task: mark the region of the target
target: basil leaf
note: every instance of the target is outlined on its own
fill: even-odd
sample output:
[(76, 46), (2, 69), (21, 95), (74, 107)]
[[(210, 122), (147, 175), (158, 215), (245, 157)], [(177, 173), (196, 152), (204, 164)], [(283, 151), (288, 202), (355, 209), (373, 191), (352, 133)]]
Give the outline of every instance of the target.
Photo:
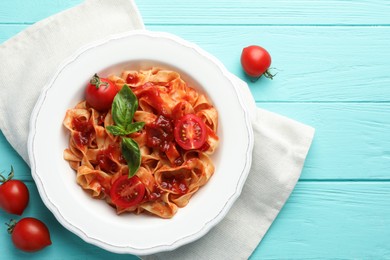
[(122, 127), (114, 125), (111, 125), (106, 127), (107, 131), (111, 133), (111, 134), (116, 136), (127, 135), (127, 130)]
[(132, 123), (133, 118), (136, 111), (138, 107), (138, 99), (132, 91), (129, 86), (125, 85), (120, 90), (116, 95), (113, 101), (111, 113), (115, 125), (107, 126), (106, 128), (111, 134), (123, 137), (122, 138), (121, 143), (121, 150), (122, 154), (126, 161), (128, 165), (129, 171), (129, 178), (134, 176), (140, 166), (141, 162), (141, 154), (140, 149), (138, 145), (135, 141), (130, 138), (124, 137), (127, 135), (136, 132), (140, 130), (144, 127), (145, 123), (143, 122), (138, 122)]
[(126, 130), (128, 135), (129, 134), (136, 132), (140, 130), (144, 127), (145, 123), (146, 122), (137, 122), (133, 123), (127, 126)]
[(132, 133), (136, 132), (140, 130), (144, 127), (145, 123), (143, 122), (134, 122), (136, 123), (129, 124), (125, 130), (122, 126), (111, 125), (106, 127), (107, 131), (116, 136), (123, 136), (128, 135)]
[(122, 139), (121, 146), (122, 154), (125, 159), (127, 162), (129, 170), (129, 178), (135, 175), (136, 172), (140, 166), (141, 162), (141, 153), (138, 145), (135, 141), (130, 138), (123, 137)]
[(130, 86), (124, 85), (120, 91), (118, 92), (113, 101), (112, 108), (112, 116), (114, 121), (116, 125), (125, 129), (131, 124), (133, 117), (135, 112), (138, 107), (138, 101), (136, 95), (131, 91)]

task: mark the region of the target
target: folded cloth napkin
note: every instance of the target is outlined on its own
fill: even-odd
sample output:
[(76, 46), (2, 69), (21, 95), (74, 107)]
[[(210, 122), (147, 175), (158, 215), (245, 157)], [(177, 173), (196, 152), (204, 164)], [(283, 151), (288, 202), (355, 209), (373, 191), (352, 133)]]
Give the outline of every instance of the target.
[[(222, 222), (207, 233), (203, 238), (170, 252), (164, 252), (149, 256), (142, 256), (145, 259), (245, 259), (250, 256), (265, 234), (292, 191), (299, 177), (314, 134), (314, 129), (285, 117), (257, 108), (246, 83), (236, 78), (250, 107), (255, 140), (252, 167), (241, 195)], [(119, 33), (133, 29), (144, 29), (142, 19), (133, 1), (129, 0), (88, 0), (78, 6), (62, 12), (33, 25), (7, 41), (0, 46), (0, 86), (1, 90), (0, 101), (0, 127), (7, 140), (28, 164), (27, 144), (29, 117), (43, 86), (48, 82), (63, 60), (85, 44), (105, 37), (111, 34)], [(104, 12), (104, 19), (100, 16)]]
[(254, 145), (252, 166), (249, 174), (240, 196), (223, 220), (201, 239), (170, 252), (165, 252), (141, 258), (146, 260), (163, 259), (216, 259), (248, 259), (260, 242), (293, 190), (299, 177), (314, 134), (314, 129), (285, 117), (262, 109), (253, 107), (254, 102), (245, 83), (237, 79), (252, 109), (252, 123), (255, 141)]
[(0, 128), (7, 140), (28, 164), (27, 142), (30, 114), (43, 87), (47, 83), (62, 62), (82, 46), (93, 41), (101, 39), (111, 34), (119, 33), (134, 29), (144, 29), (143, 22), (133, 1), (125, 0), (107, 1), (87, 0), (83, 4), (38, 22), (2, 44), (0, 48), (0, 86), (2, 92), (0, 96)]

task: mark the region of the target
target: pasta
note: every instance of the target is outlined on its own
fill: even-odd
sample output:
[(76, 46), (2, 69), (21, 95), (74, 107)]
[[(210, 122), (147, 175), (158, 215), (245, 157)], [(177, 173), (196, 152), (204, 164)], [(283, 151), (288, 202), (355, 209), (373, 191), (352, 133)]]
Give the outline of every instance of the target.
[[(124, 176), (128, 179), (129, 166), (125, 159), (121, 150), (121, 136), (117, 136), (107, 131), (107, 127), (115, 124), (112, 113), (112, 109), (105, 111), (99, 111), (93, 108), (84, 99), (73, 108), (67, 110), (63, 123), (69, 133), (69, 146), (64, 151), (64, 159), (69, 162), (70, 167), (76, 171), (76, 182), (94, 198), (105, 200), (109, 204), (115, 208), (118, 214), (128, 212), (153, 214), (163, 218), (170, 218), (174, 216), (178, 209), (187, 205), (191, 197), (204, 185), (209, 181), (215, 170), (209, 155), (213, 154), (219, 143), (218, 131), (218, 115), (217, 111), (204, 94), (198, 92), (184, 81), (177, 72), (158, 68), (153, 68), (149, 70), (131, 71), (124, 71), (119, 75), (112, 75), (107, 78), (121, 90), (127, 84), (138, 99), (138, 107), (134, 113), (133, 122), (145, 122), (144, 127), (140, 130), (127, 135), (138, 144), (141, 156), (140, 165), (127, 190), (122, 187), (119, 193), (128, 200), (135, 200), (138, 195), (137, 203), (127, 206), (115, 202), (112, 195), (115, 184)], [(188, 132), (188, 121), (192, 124), (192, 132)]]

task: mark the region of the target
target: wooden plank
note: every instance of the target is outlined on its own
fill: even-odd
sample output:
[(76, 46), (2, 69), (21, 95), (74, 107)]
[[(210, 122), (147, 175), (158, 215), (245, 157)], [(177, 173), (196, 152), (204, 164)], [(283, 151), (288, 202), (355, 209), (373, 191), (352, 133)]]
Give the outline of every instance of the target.
[[(389, 200), (390, 202), (390, 183), (364, 182), (299, 182), (285, 206), (253, 255), (252, 259), (283, 259), (287, 256), (296, 259), (308, 258), (313, 259), (321, 259), (325, 256), (329, 259), (385, 259), (390, 257), (390, 249), (388, 242), (390, 221), (388, 217), (390, 213)], [(78, 237), (61, 226), (43, 204), (33, 183), (27, 183), (31, 196), (30, 203), (23, 217), (28, 216), (39, 218), (47, 224), (52, 236), (53, 245), (40, 252), (28, 256), (34, 259), (55, 259), (61, 256), (61, 258), (83, 259), (99, 255), (100, 259), (107, 259), (111, 257), (118, 259), (137, 259), (126, 255), (115, 255), (84, 242)], [(22, 259), (26, 254), (14, 249), (11, 243), (10, 237), (6, 234), (4, 225), (3, 235), (0, 236), (0, 242), (4, 259)], [(4, 223), (14, 216), (0, 212), (0, 222)]]
[[(307, 180), (390, 180), (389, 172), (390, 166), (390, 124), (390, 103), (257, 103), (258, 106), (312, 126), (317, 129), (313, 143), (300, 179)], [(31, 174), (29, 169), (15, 151), (0, 157), (0, 164), (3, 170), (8, 170), (12, 163), (16, 169), (16, 177), (26, 180), (31, 180)], [(0, 136), (0, 150), (5, 151), (10, 149), (3, 136)]]
[(297, 1), (281, 0), (265, 0), (261, 1), (245, 0), (236, 1), (216, 0), (212, 1), (206, 0), (200, 0), (182, 1), (178, 0), (170, 1), (147, 1), (135, 0), (138, 6), (146, 24), (244, 24), (265, 25), (272, 24), (276, 25), (301, 24), (331, 24), (335, 25), (346, 24), (389, 24), (390, 20), (390, 5), (382, 1), (350, 1), (346, 0), (340, 1), (335, 0), (317, 1), (313, 1), (301, 0)]
[[(41, 251), (28, 255), (29, 259), (90, 259), (127, 259), (132, 260), (139, 259), (135, 256), (114, 254), (87, 243), (80, 238), (61, 226), (54, 216), (44, 205), (41, 199), (34, 183), (30, 181), (31, 182), (26, 182), (30, 193), (30, 199), (29, 204), (22, 217), (14, 215), (8, 214), (0, 210), (0, 223), (4, 223), (8, 223), (10, 219), (20, 220), (23, 217), (34, 217), (39, 219), (45, 223), (48, 227), (51, 235), (52, 245)], [(27, 254), (17, 249), (13, 246), (11, 238), (6, 231), (6, 226), (2, 224), (0, 232), (0, 245), (2, 246), (0, 259), (25, 259)]]
[(14, 36), (21, 31), (29, 26), (28, 24), (15, 24), (17, 25), (11, 24), (0, 24), (0, 44), (4, 42), (10, 38)]
[[(233, 1), (178, 0), (168, 1), (136, 1), (148, 29), (172, 32), (198, 44), (221, 60), (233, 73), (248, 81), (259, 106), (314, 126), (318, 129), (301, 178), (291, 197), (251, 259), (390, 259), (389, 226), (390, 179), (388, 175), (390, 160), (389, 116), (390, 100), (388, 89), (390, 81), (386, 72), (390, 71), (388, 46), (390, 42), (390, 4), (386, 1), (368, 0), (330, 0), (318, 1), (296, 0), (255, 1), (251, 0)], [(10, 163), (14, 164), (17, 178), (26, 179), (32, 199), (24, 216), (35, 216), (46, 222), (52, 233), (53, 245), (41, 252), (27, 255), (31, 259), (54, 259), (58, 258), (75, 259), (129, 259), (128, 255), (114, 255), (84, 242), (61, 226), (41, 202), (27, 166), (9, 145), (0, 133), (0, 171), (8, 171)], [(0, 43), (32, 23), (82, 2), (82, 0), (41, 0), (31, 1), (0, 1)], [(270, 50), (273, 58), (273, 66), (277, 68), (279, 73), (273, 81), (263, 79), (253, 84), (242, 73), (239, 63), (239, 57), (242, 47), (251, 44), (260, 44)], [(25, 259), (26, 254), (14, 249), (3, 225), (3, 233), (0, 237), (1, 259)], [(4, 223), (12, 216), (0, 211), (0, 221)]]
[(12, 147), (8, 142), (0, 130), (0, 173), (4, 176), (8, 175), (11, 169), (11, 165), (14, 168), (15, 178), (16, 179), (31, 180), (31, 172), (28, 166), (19, 155)]
[(390, 166), (390, 125), (390, 103), (257, 103), (258, 106), (312, 126), (317, 130), (301, 176), (302, 180), (346, 180), (350, 179), (361, 180), (390, 180), (389, 172)]
[[(390, 83), (390, 73), (383, 73), (383, 71), (390, 71), (388, 46), (390, 46), (390, 27), (342, 27), (337, 26), (317, 27), (301, 27), (297, 26), (285, 27), (267, 27), (245, 26), (240, 27), (222, 26), (147, 26), (149, 30), (170, 32), (197, 44), (216, 57), (234, 74), (247, 81), (257, 101), (298, 101), (303, 102), (324, 101), (377, 101), (386, 102), (390, 101), (390, 97), (387, 90)], [(268, 49), (273, 58), (272, 67), (278, 68), (272, 72), (279, 72), (273, 80), (262, 78), (254, 83), (245, 77), (240, 64), (240, 56), (242, 48), (252, 44), (261, 45)], [(0, 25), (0, 42), (4, 41), (24, 28), (24, 25)], [(302, 52), (303, 45), (305, 50)]]
[(288, 258), (299, 259), (390, 259), (390, 247), (388, 241), (390, 234), (390, 220), (389, 216), (390, 212), (389, 202), (390, 198), (390, 182), (299, 182), (291, 196), (252, 257), (252, 259), (284, 259)]
[[(147, 1), (135, 0), (146, 24), (224, 24), (283, 25), (294, 24), (303, 25), (307, 24), (326, 25), (342, 25), (349, 24), (372, 25), (382, 25), (390, 23), (390, 5), (384, 1), (367, 1), (363, 0), (353, 1), (344, 0), (340, 1), (335, 0), (317, 1), (298, 0), (294, 1), (282, 0), (272, 0), (260, 1), (246, 0), (236, 1), (216, 0), (212, 1), (206, 0), (194, 0), (182, 1), (178, 0), (168, 1)], [(14, 1), (0, 1), (0, 23), (33, 23), (55, 13), (79, 4), (82, 0), (40, 0), (32, 1), (16, 0)]]
[[(233, 73), (248, 83), (257, 101), (390, 101), (388, 90), (390, 83), (390, 73), (382, 73), (390, 70), (390, 53), (387, 48), (390, 44), (390, 27), (353, 27), (349, 26), (301, 27), (297, 26), (285, 27), (268, 27), (246, 26), (239, 27), (223, 26), (208, 26), (204, 27), (188, 26), (148, 26), (147, 29), (170, 32), (197, 44), (215, 56)], [(258, 82), (251, 82), (243, 73), (240, 62), (242, 48), (253, 44), (262, 46), (269, 50), (272, 57), (272, 72), (278, 72), (273, 81), (262, 77)]]

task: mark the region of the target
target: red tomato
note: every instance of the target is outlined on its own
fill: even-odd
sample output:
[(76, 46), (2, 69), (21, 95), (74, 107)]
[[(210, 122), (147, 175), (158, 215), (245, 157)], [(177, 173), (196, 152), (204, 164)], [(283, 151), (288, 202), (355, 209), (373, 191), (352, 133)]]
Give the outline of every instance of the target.
[(8, 232), (11, 234), (13, 243), (15, 247), (21, 250), (28, 252), (34, 252), (42, 249), (52, 244), (49, 231), (47, 227), (44, 223), (37, 219), (28, 217), (22, 219), (16, 223), (16, 221), (12, 221), (9, 225)]
[(0, 175), (0, 182), (4, 182), (0, 186), (0, 208), (11, 214), (21, 215), (27, 206), (29, 201), (29, 192), (27, 187), (22, 181), (18, 180), (12, 180), (13, 174), (13, 169), (11, 166), (11, 173), (9, 174), (7, 179)]
[(111, 188), (110, 195), (112, 202), (116, 205), (122, 208), (129, 208), (138, 204), (143, 200), (145, 193), (145, 187), (144, 185), (137, 176), (132, 176), (134, 177), (129, 178), (125, 174), (116, 180), (113, 184)]
[(87, 86), (85, 94), (87, 103), (92, 107), (97, 110), (102, 111), (106, 111), (110, 109), (114, 98), (119, 91), (115, 84), (111, 81), (105, 78), (100, 78), (96, 73), (92, 78)]
[(272, 78), (272, 74), (268, 72), (268, 70), (271, 64), (271, 57), (267, 50), (259, 46), (253, 45), (247, 47), (243, 49), (241, 56), (241, 63), (244, 70), (249, 76), (257, 78), (264, 74), (267, 78), (268, 77)]
[(174, 135), (175, 139), (179, 146), (186, 150), (199, 149), (206, 142), (207, 132), (205, 123), (197, 116), (193, 114), (188, 114), (178, 119), (175, 125), (174, 131)]

